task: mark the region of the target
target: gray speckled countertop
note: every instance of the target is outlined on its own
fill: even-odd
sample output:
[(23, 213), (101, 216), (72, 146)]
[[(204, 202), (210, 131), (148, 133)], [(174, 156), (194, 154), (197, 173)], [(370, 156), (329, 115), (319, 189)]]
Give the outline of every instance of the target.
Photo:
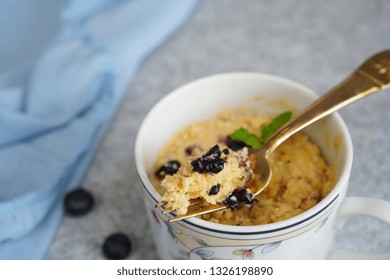
[[(292, 79), (322, 94), (346, 76), (366, 58), (378, 51), (390, 48), (390, 0), (341, 0), (337, 1), (307, 0), (296, 1), (290, 0), (247, 0), (243, 1), (225, 0), (203, 1), (199, 3), (191, 18), (180, 30), (147, 59), (130, 85), (107, 134), (84, 181), (83, 185), (92, 191), (96, 199), (96, 206), (92, 212), (81, 218), (65, 218), (47, 255), (47, 259), (102, 259), (101, 244), (108, 234), (119, 231), (128, 234), (133, 242), (133, 251), (129, 259), (158, 259), (148, 224), (143, 212), (144, 207), (134, 160), (134, 144), (137, 131), (144, 117), (154, 104), (166, 94), (177, 87), (197, 78), (222, 72), (247, 71), (267, 73)], [(390, 109), (390, 90), (385, 90), (341, 110), (341, 114), (350, 130), (354, 146), (354, 159), (348, 196), (369, 196), (390, 200)], [(357, 217), (348, 221), (344, 228), (337, 235), (336, 244), (338, 248), (376, 252), (390, 252), (390, 226), (368, 217)]]

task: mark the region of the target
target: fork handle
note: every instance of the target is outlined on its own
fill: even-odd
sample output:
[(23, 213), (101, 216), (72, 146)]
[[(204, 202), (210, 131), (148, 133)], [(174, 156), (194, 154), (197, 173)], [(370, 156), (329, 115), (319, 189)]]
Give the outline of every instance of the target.
[(265, 151), (267, 157), (283, 142), (292, 135), (308, 126), (341, 108), (372, 93), (382, 90), (390, 86), (390, 50), (386, 50), (373, 56), (368, 59), (348, 77), (328, 92), (318, 99), (294, 119), (287, 124), (270, 138), (262, 147)]

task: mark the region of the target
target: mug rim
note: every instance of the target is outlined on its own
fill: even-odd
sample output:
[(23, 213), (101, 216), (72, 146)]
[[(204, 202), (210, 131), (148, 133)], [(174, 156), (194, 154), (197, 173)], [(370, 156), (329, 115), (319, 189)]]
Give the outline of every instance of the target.
[[(350, 133), (344, 121), (336, 111), (331, 116), (340, 129), (345, 141), (346, 155), (343, 171), (332, 190), (325, 198), (309, 209), (297, 215), (287, 219), (268, 224), (256, 225), (248, 225), (238, 226), (215, 223), (198, 218), (188, 218), (184, 220), (177, 221), (180, 225), (195, 227), (199, 229), (225, 234), (233, 234), (246, 235), (270, 233), (289, 229), (305, 223), (331, 207), (338, 198), (343, 185), (348, 183), (350, 170), (351, 172), (353, 157), (353, 147)], [(200, 83), (215, 79), (242, 76), (253, 77), (275, 81), (277, 83), (281, 83), (294, 88), (313, 98), (318, 98), (314, 91), (296, 82), (289, 79), (264, 73), (250, 72), (227, 72), (208, 76), (197, 79), (183, 85), (175, 89), (167, 94), (157, 102), (147, 114), (142, 123), (138, 131), (135, 143), (135, 159), (137, 172), (144, 189), (150, 198), (156, 203), (161, 202), (161, 197), (152, 184), (143, 165), (141, 150), (142, 140), (143, 135), (149, 120), (158, 109), (160, 107), (174, 99), (188, 88), (195, 86)], [(168, 214), (173, 216), (175, 214)]]

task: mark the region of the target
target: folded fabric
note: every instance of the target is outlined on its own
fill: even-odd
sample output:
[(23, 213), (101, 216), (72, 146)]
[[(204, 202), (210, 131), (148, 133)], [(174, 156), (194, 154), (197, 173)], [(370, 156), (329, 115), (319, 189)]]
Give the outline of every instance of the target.
[[(144, 58), (158, 46), (184, 22), (196, 4), (196, 0), (167, 0), (163, 1), (145, 0), (87, 0), (79, 1), (75, 0), (66, 4), (61, 14), (63, 24), (59, 33), (45, 49), (29, 71), (16, 71), (0, 75), (0, 259), (43, 259), (61, 221), (62, 215), (61, 200), (64, 193), (79, 185), (111, 117), (135, 72)], [(6, 35), (12, 36), (12, 31), (5, 35), (0, 33), (1, 39), (7, 41)]]

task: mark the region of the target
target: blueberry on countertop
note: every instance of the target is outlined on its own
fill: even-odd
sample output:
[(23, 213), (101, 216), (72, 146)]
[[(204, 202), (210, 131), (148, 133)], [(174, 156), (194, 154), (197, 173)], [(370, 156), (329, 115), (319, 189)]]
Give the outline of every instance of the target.
[(131, 241), (130, 240), (125, 234), (121, 233), (114, 233), (107, 237), (104, 242), (102, 248), (104, 256), (108, 259), (113, 260), (118, 260), (125, 259), (130, 254), (132, 247)]
[(78, 188), (66, 194), (65, 198), (64, 199), (64, 210), (66, 214), (73, 216), (81, 216), (87, 213), (92, 209), (94, 205), (94, 201), (93, 197), (90, 192), (82, 188)]

